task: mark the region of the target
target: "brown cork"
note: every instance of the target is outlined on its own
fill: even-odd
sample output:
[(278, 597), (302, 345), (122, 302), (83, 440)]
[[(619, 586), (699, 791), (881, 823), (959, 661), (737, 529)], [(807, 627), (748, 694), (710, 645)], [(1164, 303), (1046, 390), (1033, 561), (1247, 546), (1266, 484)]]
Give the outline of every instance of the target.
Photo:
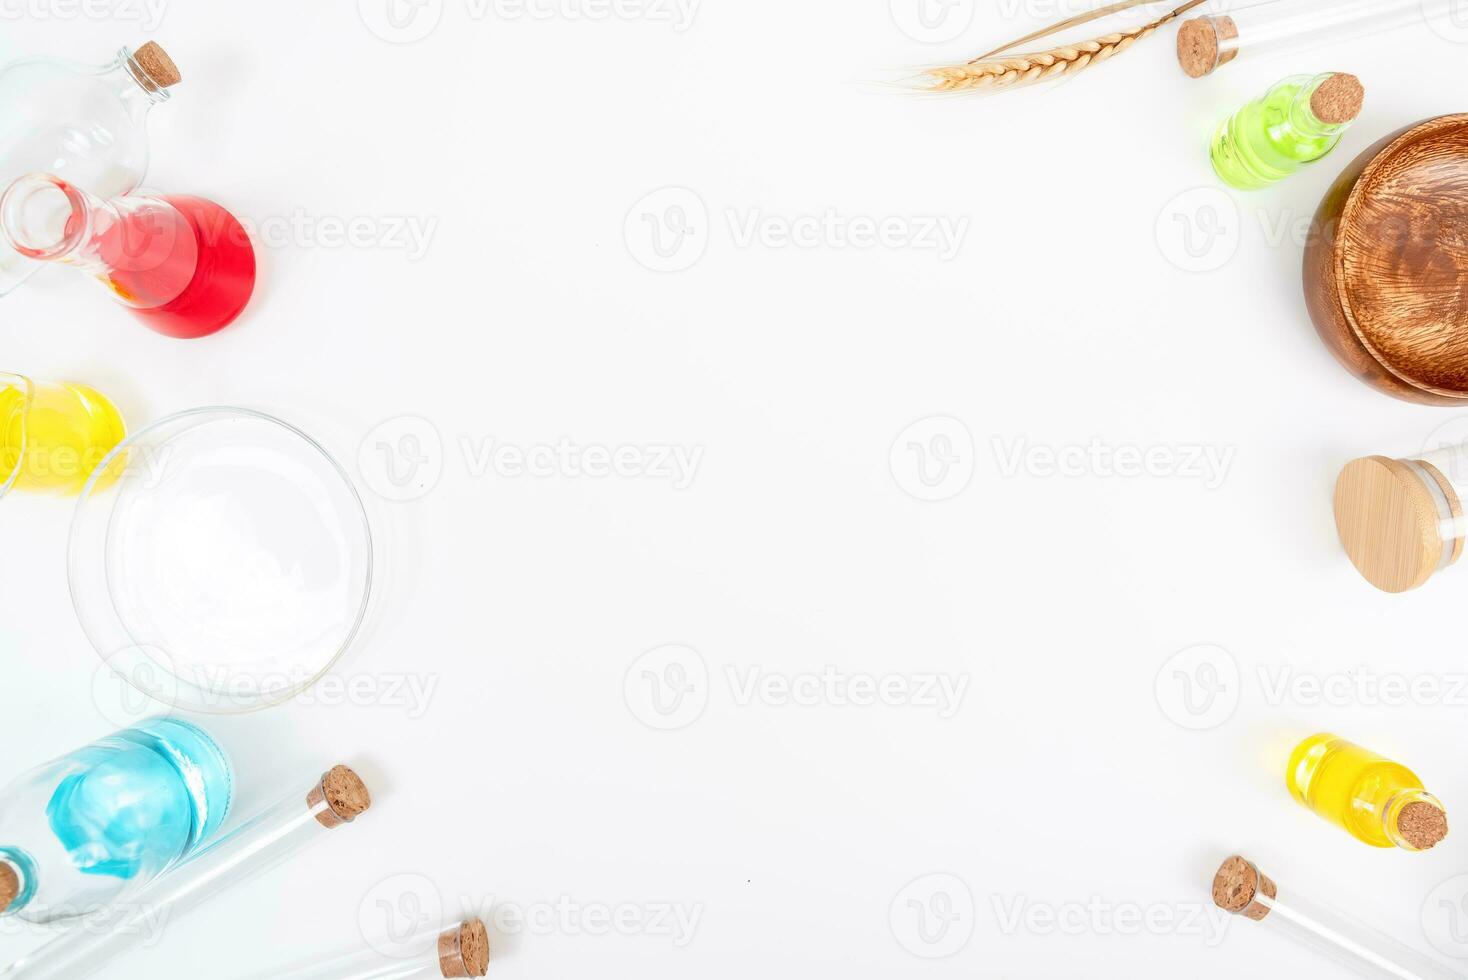
[(323, 775), (321, 781), (308, 795), (308, 806), (315, 809), (325, 803), (325, 807), (316, 814), (316, 818), (325, 828), (332, 829), (352, 821), (371, 806), (370, 795), (364, 783), (351, 769), (343, 765), (338, 765)]
[(1334, 125), (1349, 123), (1359, 117), (1364, 101), (1364, 87), (1356, 76), (1345, 73), (1335, 73), (1321, 84), (1312, 95), (1310, 106), (1315, 116), (1323, 122)]
[(1240, 856), (1235, 855), (1227, 859), (1216, 874), (1212, 888), (1212, 897), (1217, 906), (1233, 914), (1239, 914), (1256, 921), (1261, 920), (1267, 916), (1270, 910), (1268, 906), (1257, 901), (1260, 895), (1270, 899), (1276, 898), (1277, 890), (1274, 882), (1262, 873), (1250, 862)]
[(144, 73), (157, 87), (166, 89), (181, 82), (181, 74), (175, 63), (159, 44), (149, 41), (135, 52), (134, 59)]
[(1238, 39), (1237, 24), (1229, 17), (1224, 15), (1197, 18), (1186, 21), (1180, 27), (1177, 39), (1177, 54), (1180, 65), (1189, 77), (1200, 78), (1213, 72), (1216, 68), (1233, 60), (1238, 50), (1232, 47), (1225, 51), (1221, 51), (1224, 42)]
[(489, 961), (489, 946), (487, 929), (481, 920), (473, 918), (440, 934), (438, 941), (438, 952), (441, 975), (445, 978), (481, 977), (486, 975)]
[(1439, 843), (1448, 835), (1448, 825), (1446, 815), (1442, 809), (1430, 803), (1422, 801), (1415, 801), (1403, 807), (1397, 818), (1397, 828), (1400, 835), (1416, 850), (1427, 850)]
[(0, 914), (4, 913), (19, 894), (20, 888), (20, 879), (14, 869), (7, 864), (0, 862)]

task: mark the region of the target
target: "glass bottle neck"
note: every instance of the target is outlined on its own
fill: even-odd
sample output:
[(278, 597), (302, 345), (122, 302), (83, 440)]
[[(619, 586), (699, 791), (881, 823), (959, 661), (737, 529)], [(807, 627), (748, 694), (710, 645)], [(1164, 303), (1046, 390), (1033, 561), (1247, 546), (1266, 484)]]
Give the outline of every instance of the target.
[(1317, 90), (1331, 75), (1327, 73), (1307, 80), (1299, 89), (1291, 104), (1289, 114), (1289, 125), (1297, 135), (1306, 139), (1326, 139), (1339, 136), (1349, 127), (1350, 123), (1331, 124), (1321, 120), (1312, 109), (1312, 100)]
[(116, 59), (106, 70), (106, 74), (118, 98), (136, 114), (146, 113), (152, 106), (166, 101), (171, 97), (168, 89), (161, 87), (147, 73), (129, 48), (124, 47), (120, 50)]

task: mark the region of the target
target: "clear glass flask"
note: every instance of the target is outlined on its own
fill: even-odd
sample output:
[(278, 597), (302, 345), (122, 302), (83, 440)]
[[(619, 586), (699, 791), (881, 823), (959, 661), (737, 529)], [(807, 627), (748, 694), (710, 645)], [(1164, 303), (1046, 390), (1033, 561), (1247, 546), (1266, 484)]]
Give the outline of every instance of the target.
[[(1447, 967), (1352, 916), (1289, 889), (1282, 889), (1249, 860), (1236, 855), (1223, 862), (1212, 885), (1212, 898), (1219, 908), (1284, 934), (1359, 975), (1386, 980), (1461, 980), (1463, 973)], [(1275, 971), (1265, 971), (1265, 975), (1275, 976)]]
[(231, 213), (211, 201), (191, 196), (123, 196), (105, 202), (56, 175), (35, 173), (16, 178), (0, 197), (0, 232), (13, 250), (31, 260), (64, 264), (96, 280), (144, 324), (159, 333), (176, 338), (199, 338), (219, 331), (240, 315), (253, 293), (256, 273), (255, 253), (247, 231)]
[(174, 719), (156, 719), (116, 733), (29, 772), (0, 793), (0, 899), (4, 900), (3, 914), (41, 923), (71, 919), (108, 906), (172, 868), (212, 836), (226, 817), (232, 800), (233, 774), (228, 758), (213, 739), (200, 728)]
[(367, 787), (351, 769), (338, 765), (193, 854), (173, 870), (131, 897), (131, 901), (87, 922), (85, 926), (76, 925), (1, 970), (0, 976), (9, 980), (74, 980), (106, 970), (114, 958), (148, 936), (147, 922), (165, 920), (171, 923), (231, 887), (282, 863), (308, 845), (325, 838), (328, 832), (351, 823), (372, 805)]
[(23, 492), (71, 496), (80, 494), (95, 469), (127, 435), (121, 412), (102, 394), (86, 384), (36, 381), (19, 375), (0, 373), (0, 496), (13, 489)]
[(1272, 86), (1264, 96), (1243, 106), (1220, 124), (1210, 146), (1210, 159), (1217, 175), (1232, 187), (1243, 190), (1261, 189), (1296, 172), (1301, 166), (1324, 157), (1336, 147), (1347, 128), (1359, 116), (1365, 92), (1356, 76), (1342, 73), (1327, 73), (1314, 76), (1291, 76)]
[[(161, 47), (151, 42), (134, 51), (124, 47), (112, 63), (98, 67), (83, 67), (48, 59), (26, 59), (0, 67), (0, 184), (37, 170), (52, 171), (85, 191), (108, 198), (136, 190), (146, 174), (149, 159), (146, 120), (151, 108), (168, 100), (170, 87), (180, 80), (178, 69)], [(39, 267), (0, 241), (0, 297), (11, 292)]]
[(1439, 572), (1461, 559), (1468, 528), (1463, 502), (1468, 499), (1468, 446), (1452, 445), (1399, 460), (1377, 455), (1353, 460), (1342, 469), (1334, 491), (1334, 512), (1339, 538), (1354, 567), (1373, 585), (1385, 592), (1399, 593), (1418, 588)]

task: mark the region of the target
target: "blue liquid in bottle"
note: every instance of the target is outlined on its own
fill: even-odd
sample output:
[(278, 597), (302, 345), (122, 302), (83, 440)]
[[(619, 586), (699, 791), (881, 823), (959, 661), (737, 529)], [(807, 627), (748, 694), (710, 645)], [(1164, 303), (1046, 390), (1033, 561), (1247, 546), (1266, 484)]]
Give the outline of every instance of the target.
[(175, 719), (156, 719), (112, 735), (32, 772), (0, 795), (0, 860), (10, 865), (22, 883), (21, 892), (4, 913), (45, 921), (77, 915), (111, 902), (130, 887), (150, 881), (196, 849), (216, 832), (229, 812), (234, 779), (228, 757), (203, 729)]

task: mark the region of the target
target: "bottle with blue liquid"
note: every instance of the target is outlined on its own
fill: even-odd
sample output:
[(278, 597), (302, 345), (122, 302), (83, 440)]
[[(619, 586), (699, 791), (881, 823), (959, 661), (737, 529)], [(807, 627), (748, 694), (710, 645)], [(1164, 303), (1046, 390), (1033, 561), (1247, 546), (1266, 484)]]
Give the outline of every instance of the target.
[(137, 886), (146, 884), (187, 857), (218, 831), (229, 811), (234, 778), (228, 757), (208, 733), (186, 722), (167, 718), (148, 721), (114, 734), (23, 775), (0, 793), (0, 916), (17, 916), (33, 922), (53, 922), (76, 917), (115, 903)]

